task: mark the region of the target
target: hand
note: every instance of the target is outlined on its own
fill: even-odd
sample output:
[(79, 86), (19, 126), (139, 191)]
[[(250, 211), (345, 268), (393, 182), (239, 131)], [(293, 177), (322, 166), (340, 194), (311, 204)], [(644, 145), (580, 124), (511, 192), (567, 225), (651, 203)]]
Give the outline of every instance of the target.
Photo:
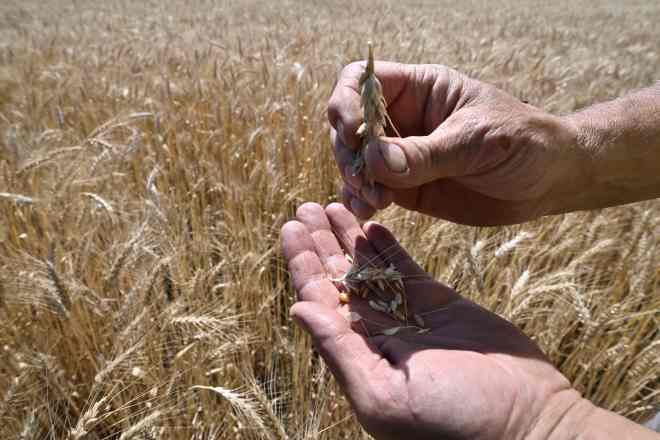
[[(361, 424), (378, 439), (497, 439), (546, 438), (538, 432), (555, 428), (566, 410), (584, 402), (565, 379), (548, 361), (536, 345), (509, 322), (467, 300), (448, 287), (435, 281), (418, 266), (383, 226), (372, 222), (361, 228), (354, 217), (340, 204), (331, 204), (325, 210), (317, 204), (306, 203), (297, 210), (297, 220), (286, 224), (282, 231), (284, 253), (300, 300), (291, 310), (294, 320), (310, 333), (316, 346), (354, 408)], [(330, 279), (339, 277), (350, 268), (344, 253), (355, 255), (358, 264), (393, 264), (403, 276), (409, 311), (421, 316), (429, 332), (420, 335), (417, 329), (404, 329), (392, 336), (382, 336), (382, 330), (402, 325), (387, 315), (373, 310), (360, 297), (351, 297), (349, 305), (341, 305), (338, 299), (339, 291)], [(349, 311), (357, 313), (363, 318), (350, 324), (346, 318)]]
[(369, 145), (365, 154), (366, 166), (376, 183), (372, 186), (367, 184), (361, 176), (352, 176), (351, 168), (354, 152), (361, 145), (356, 131), (362, 121), (358, 83), (365, 63), (351, 63), (342, 71), (329, 103), (328, 114), (337, 163), (345, 182), (343, 193), (344, 203), (358, 217), (369, 218), (379, 209), (383, 209), (393, 202), (403, 207), (463, 224), (480, 225), (512, 224), (526, 221), (557, 211), (558, 195), (587, 186), (578, 181), (583, 178), (582, 159), (577, 148), (576, 132), (567, 121), (518, 100), (494, 87), (467, 77), (446, 67), (437, 65), (412, 65), (384, 62), (376, 62), (376, 74), (382, 83), (389, 114), (402, 137), (385, 137)]

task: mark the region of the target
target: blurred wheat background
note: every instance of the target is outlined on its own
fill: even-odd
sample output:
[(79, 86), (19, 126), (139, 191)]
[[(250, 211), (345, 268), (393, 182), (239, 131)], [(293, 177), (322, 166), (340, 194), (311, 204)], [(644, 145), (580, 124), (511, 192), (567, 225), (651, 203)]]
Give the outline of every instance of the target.
[[(305, 335), (291, 324), (287, 312), (294, 299), (279, 250), (279, 229), (302, 201), (332, 202), (339, 182), (329, 143), (325, 108), (335, 78), (342, 65), (364, 57), (366, 40), (373, 39), (380, 59), (447, 64), (553, 112), (566, 113), (653, 83), (660, 76), (660, 5), (656, 2), (587, 2), (393, 1), (389, 2), (259, 1), (7, 1), (0, 8), (0, 437), (27, 439), (311, 439), (366, 438)], [(379, 216), (428, 270), (472, 299), (515, 322), (534, 338), (574, 385), (597, 404), (641, 422), (660, 408), (660, 201), (653, 201), (606, 210), (555, 217), (515, 227), (480, 229), (459, 226), (391, 208)]]

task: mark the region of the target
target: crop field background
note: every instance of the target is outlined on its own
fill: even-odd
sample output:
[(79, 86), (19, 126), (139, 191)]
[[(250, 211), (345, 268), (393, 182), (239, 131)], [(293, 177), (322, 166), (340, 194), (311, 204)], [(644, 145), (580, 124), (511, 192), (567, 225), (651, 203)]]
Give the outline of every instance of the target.
[[(389, 2), (317, 1), (5, 1), (0, 6), (0, 437), (27, 439), (307, 439), (366, 438), (307, 338), (290, 320), (287, 312), (294, 299), (279, 248), (279, 228), (303, 201), (335, 201), (339, 180), (329, 142), (326, 103), (342, 65), (364, 57), (367, 39), (374, 40), (379, 59), (446, 64), (553, 112), (564, 114), (654, 83), (660, 76), (660, 2), (608, 1), (393, 1)], [(641, 422), (660, 408), (660, 201), (652, 201), (605, 210), (554, 217), (518, 226), (480, 229), (460, 226), (392, 208), (378, 215), (427, 270), (462, 293), (515, 323), (531, 336), (581, 392), (595, 403)]]

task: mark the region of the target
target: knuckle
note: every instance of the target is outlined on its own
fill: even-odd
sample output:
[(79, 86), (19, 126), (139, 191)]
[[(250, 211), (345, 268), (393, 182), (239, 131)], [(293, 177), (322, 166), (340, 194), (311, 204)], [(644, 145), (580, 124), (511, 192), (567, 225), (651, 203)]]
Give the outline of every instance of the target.
[(336, 138), (344, 141), (345, 142), (349, 142), (356, 131), (361, 122), (361, 117), (352, 110), (352, 105), (346, 102), (346, 98), (342, 98), (338, 92), (329, 100), (327, 113), (329, 122), (336, 131)]
[(482, 103), (486, 103), (497, 106), (497, 102), (498, 103), (502, 102), (502, 97), (503, 93), (500, 89), (495, 86), (491, 84), (475, 80), (474, 79), (474, 84), (478, 91), (478, 96), (477, 100)]
[(333, 127), (337, 127), (336, 123), (342, 119), (342, 113), (344, 109), (344, 100), (342, 97), (341, 89), (345, 86), (345, 81), (355, 77), (357, 72), (361, 72), (362, 68), (362, 62), (352, 62), (344, 67), (340, 72), (332, 94), (328, 103), (327, 113), (329, 121)]
[(361, 72), (364, 67), (364, 61), (354, 61), (344, 66), (340, 72), (339, 77), (340, 80), (346, 77), (354, 77), (356, 72)]

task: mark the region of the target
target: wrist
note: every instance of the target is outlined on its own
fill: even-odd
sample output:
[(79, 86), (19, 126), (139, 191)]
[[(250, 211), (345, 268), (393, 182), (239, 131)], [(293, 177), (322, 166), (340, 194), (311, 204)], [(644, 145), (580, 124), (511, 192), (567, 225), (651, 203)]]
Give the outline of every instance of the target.
[(573, 389), (566, 389), (552, 395), (535, 421), (529, 432), (524, 438), (531, 440), (555, 440), (576, 439), (581, 437), (585, 426), (585, 422), (596, 409), (592, 403), (581, 397), (579, 393)]
[(550, 124), (549, 143), (554, 152), (556, 159), (553, 167), (549, 170), (551, 183), (545, 198), (545, 204), (544, 215), (559, 214), (582, 209), (588, 197), (589, 188), (593, 187), (594, 173), (593, 159), (590, 153), (585, 132), (578, 121), (569, 116), (560, 117), (552, 116), (552, 124)]
[(565, 158), (573, 163), (567, 163), (563, 181), (559, 182), (553, 190), (552, 205), (549, 213), (553, 214), (588, 209), (602, 208), (660, 197), (660, 127), (657, 123), (657, 115), (660, 110), (660, 94), (658, 89), (650, 89), (613, 101), (596, 105), (576, 113), (560, 118), (564, 138)]
[(524, 438), (530, 440), (644, 440), (658, 440), (660, 436), (656, 433), (624, 417), (598, 407), (583, 397), (575, 389), (569, 389), (558, 392), (551, 397), (528, 433)]

